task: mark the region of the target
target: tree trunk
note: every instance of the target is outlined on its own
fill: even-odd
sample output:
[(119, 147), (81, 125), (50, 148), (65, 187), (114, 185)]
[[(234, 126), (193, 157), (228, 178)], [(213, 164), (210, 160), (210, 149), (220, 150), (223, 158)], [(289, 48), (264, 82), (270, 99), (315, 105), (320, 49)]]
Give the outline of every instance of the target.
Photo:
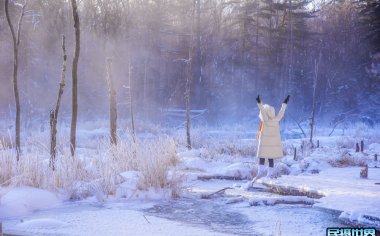
[(186, 83), (185, 92), (186, 112), (186, 131), (187, 143), (187, 147), (189, 150), (192, 148), (191, 143), (190, 125), (191, 121), (190, 112), (191, 87), (192, 77), (193, 77), (192, 68), (193, 61), (194, 47), (194, 27), (195, 5), (195, 1), (194, 4), (192, 13), (191, 26), (190, 43), (189, 47), (188, 58), (186, 66)]
[(293, 31), (292, 12), (292, 0), (289, 0), (289, 21), (288, 25), (289, 29), (289, 43), (288, 47), (289, 53), (289, 59), (288, 74), (288, 78), (286, 86), (287, 92), (290, 85), (291, 81), (292, 83), (293, 75)]
[(106, 79), (108, 87), (109, 94), (110, 110), (110, 138), (111, 144), (117, 145), (117, 111), (116, 92), (114, 86), (113, 76), (112, 71), (112, 59), (108, 58), (107, 61), (107, 75)]
[(318, 78), (318, 72), (319, 64), (321, 56), (319, 56), (318, 63), (316, 58), (315, 60), (315, 66), (313, 88), (313, 94), (312, 107), (312, 111), (310, 119), (310, 143), (314, 148), (313, 139), (313, 134), (315, 123), (315, 112), (316, 94), (316, 90)]
[(201, 14), (201, 0), (194, 0), (194, 13), (193, 17), (195, 22), (193, 23), (195, 28), (193, 31), (193, 37), (194, 43), (192, 63), (192, 74), (193, 72), (192, 79), (193, 81), (192, 86), (193, 90), (192, 91), (192, 97), (193, 99), (192, 104), (198, 107), (204, 107), (206, 103), (205, 102), (206, 98), (203, 95), (203, 90), (204, 90), (203, 86), (204, 82), (202, 80), (202, 73), (201, 42)]
[(55, 170), (56, 148), (56, 144), (57, 124), (60, 105), (62, 95), (64, 91), (65, 82), (66, 78), (67, 58), (65, 43), (65, 37), (63, 34), (62, 39), (63, 63), (62, 68), (61, 80), (59, 86), (59, 90), (55, 109), (50, 112), (50, 117), (51, 135), (50, 162), (49, 164), (53, 171)]
[(71, 155), (74, 156), (76, 147), (76, 131), (78, 111), (77, 85), (78, 83), (77, 71), (80, 51), (80, 25), (78, 11), (77, 4), (76, 0), (71, 0), (73, 13), (75, 33), (75, 47), (74, 56), (72, 64), (72, 117), (71, 122), (70, 143)]
[(22, 21), (24, 16), (25, 8), (26, 4), (22, 6), (22, 11), (18, 22), (17, 35), (18, 36), (16, 36), (13, 25), (10, 19), (9, 12), (9, 0), (5, 0), (5, 10), (7, 22), (9, 26), (11, 32), (13, 43), (13, 87), (15, 99), (16, 109), (15, 132), (16, 155), (17, 161), (19, 161), (20, 151), (21, 153), (20, 136), (20, 121), (21, 113), (19, 93), (18, 86), (18, 50), (20, 42), (20, 32)]
[(131, 79), (132, 81), (132, 74), (131, 76), (132, 70), (131, 65), (131, 61), (129, 61), (129, 71), (128, 75), (129, 79), (129, 90), (130, 102), (130, 106), (131, 124), (132, 137), (134, 144), (136, 141), (136, 136), (135, 127), (134, 118), (133, 101), (132, 88), (132, 84)]

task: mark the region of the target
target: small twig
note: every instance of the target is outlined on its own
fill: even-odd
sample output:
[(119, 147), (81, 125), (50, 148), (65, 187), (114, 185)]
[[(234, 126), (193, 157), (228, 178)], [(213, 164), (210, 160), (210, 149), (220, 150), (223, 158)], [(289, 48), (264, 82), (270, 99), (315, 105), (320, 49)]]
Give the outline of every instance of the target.
[(143, 216), (148, 223), (151, 224), (151, 223), (144, 214)]
[(226, 187), (217, 191), (206, 195), (202, 195), (201, 198), (204, 199), (208, 199), (213, 196), (218, 194), (223, 193), (227, 190), (230, 189), (234, 189), (231, 187)]
[(302, 132), (305, 138), (307, 137), (304, 131), (299, 122), (296, 121), (296, 122), (298, 126)]

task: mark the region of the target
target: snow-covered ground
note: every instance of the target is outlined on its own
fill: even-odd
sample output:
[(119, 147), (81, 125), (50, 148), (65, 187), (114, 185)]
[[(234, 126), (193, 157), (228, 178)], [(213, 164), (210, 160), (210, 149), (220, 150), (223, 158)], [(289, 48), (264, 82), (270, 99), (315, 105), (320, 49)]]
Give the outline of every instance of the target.
[[(321, 147), (311, 148), (304, 139), (288, 139), (284, 141), (285, 158), (276, 163), (275, 173), (278, 179), (262, 179), (251, 192), (237, 188), (256, 175), (257, 160), (254, 156), (256, 146), (253, 133), (247, 133), (242, 130), (224, 132), (213, 130), (209, 132), (200, 132), (193, 140), (194, 150), (186, 151), (182, 140), (176, 138), (176, 146), (169, 140), (159, 142), (161, 146), (153, 145), (145, 150), (138, 161), (148, 157), (143, 165), (132, 168), (135, 162), (125, 165), (121, 162), (108, 163), (109, 158), (128, 152), (122, 161), (130, 161), (133, 153), (125, 142), (116, 150), (105, 148), (106, 154), (93, 143), (88, 141), (93, 133), (84, 134), (90, 146), (85, 145), (77, 150), (81, 162), (73, 162), (69, 167), (79, 165), (87, 176), (80, 181), (72, 181), (73, 186), (55, 187), (51, 184), (44, 189), (17, 184), (0, 186), (0, 217), (4, 232), (25, 235), (193, 235), (324, 235), (326, 227), (356, 225), (380, 227), (380, 204), (380, 169), (374, 167), (380, 164), (374, 161), (374, 154), (380, 155), (380, 141), (377, 136), (350, 131), (348, 136), (316, 137)], [(271, 187), (280, 187), (315, 193), (323, 197), (318, 199), (305, 196), (286, 196), (273, 192)], [(369, 179), (360, 179), (359, 174), (363, 164), (369, 164)], [(355, 145), (362, 140), (366, 141), (364, 153), (355, 153)], [(153, 153), (161, 154), (164, 159), (154, 162)], [(97, 136), (104, 136), (104, 131), (95, 128)], [(162, 169), (160, 163), (167, 160), (169, 164)], [(48, 169), (45, 159), (42, 165), (36, 167)], [(217, 194), (211, 194), (226, 187), (230, 188)], [(38, 174), (34, 183), (45, 183), (39, 179)], [(78, 200), (71, 200), (74, 190)], [(155, 176), (161, 178), (152, 185)], [(177, 159), (170, 159), (176, 151)], [(177, 193), (179, 198), (172, 199)], [(151, 139), (156, 135), (148, 135)], [(160, 179), (166, 176), (167, 180)]]
[(325, 196), (318, 200), (314, 206), (334, 210), (341, 212), (340, 218), (352, 222), (364, 225), (372, 225), (380, 229), (380, 168), (370, 168), (368, 179), (361, 179), (359, 176), (361, 168), (357, 167), (332, 168), (321, 171), (318, 175), (312, 174), (293, 176), (283, 176), (275, 180), (263, 179), (258, 181), (274, 187), (290, 188), (295, 188), (303, 192), (316, 192)]
[(76, 235), (80, 236), (85, 235), (171, 235), (225, 235), (225, 234), (212, 231), (205, 228), (192, 226), (191, 225), (145, 214), (141, 209), (147, 205), (140, 202), (116, 203), (103, 204), (87, 202), (78, 202), (76, 203), (66, 203), (57, 208), (37, 212), (29, 216), (3, 222), (3, 228), (6, 233), (10, 233), (18, 235)]
[[(103, 203), (98, 202), (94, 197), (83, 201), (69, 202), (62, 202), (52, 205), (48, 209), (48, 203), (44, 206), (44, 210), (35, 211), (23, 216), (13, 217), (3, 221), (4, 232), (19, 235), (143, 235), (229, 235), (233, 234), (244, 235), (272, 235), (281, 231), (281, 235), (318, 235), (324, 232), (326, 227), (333, 225), (338, 226), (343, 226), (332, 214), (317, 210), (308, 205), (283, 205), (269, 206), (263, 205), (251, 206), (248, 200), (260, 197), (265, 198), (273, 198), (273, 194), (262, 192), (236, 192), (232, 191), (229, 196), (210, 199), (201, 199), (194, 196), (190, 197), (163, 201), (144, 201), (140, 200), (110, 201)], [(237, 181), (212, 180), (210, 181), (199, 181), (194, 192), (201, 190), (205, 192), (234, 184)], [(23, 188), (16, 191), (26, 195), (37, 191), (43, 202), (49, 194), (45, 192), (41, 194), (39, 190)], [(246, 199), (241, 201), (231, 201), (242, 197)]]

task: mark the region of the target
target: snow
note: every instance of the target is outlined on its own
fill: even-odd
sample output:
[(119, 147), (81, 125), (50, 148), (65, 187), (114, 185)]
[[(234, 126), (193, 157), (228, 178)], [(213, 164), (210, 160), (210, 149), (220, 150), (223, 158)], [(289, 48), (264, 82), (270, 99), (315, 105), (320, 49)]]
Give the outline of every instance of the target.
[(194, 150), (190, 151), (182, 152), (178, 154), (181, 159), (181, 167), (184, 169), (189, 169), (195, 171), (195, 176), (191, 174), (188, 176), (192, 176), (192, 180), (198, 176), (222, 176), (243, 179), (251, 179), (253, 176), (253, 166), (248, 161), (253, 161), (247, 158), (242, 158), (240, 162), (231, 163), (231, 160), (225, 160), (222, 158), (217, 161), (207, 161), (198, 156), (201, 156), (202, 150)]
[[(205, 229), (148, 215), (145, 215), (143, 212), (124, 208), (129, 204), (125, 203), (122, 208), (118, 205), (112, 204), (97, 209), (81, 207), (79, 204), (71, 207), (63, 208), (56, 210), (52, 216), (52, 212), (41, 212), (35, 216), (41, 218), (28, 219), (21, 223), (17, 220), (4, 222), (3, 227), (6, 232), (23, 235), (28, 234), (59, 235), (68, 235), (73, 236), (78, 235), (82, 236), (91, 235), (173, 235), (182, 235), (186, 236), (195, 235), (226, 235)], [(140, 205), (136, 201), (134, 205)], [(50, 218), (45, 218), (47, 214)]]
[(380, 219), (380, 185), (376, 184), (380, 182), (380, 169), (374, 168), (369, 169), (369, 179), (361, 179), (359, 175), (361, 168), (359, 167), (351, 167), (349, 168), (332, 168), (323, 170), (317, 175), (282, 176), (281, 178), (273, 180), (266, 179), (262, 179), (261, 182), (274, 186), (294, 187), (302, 191), (315, 191), (324, 195), (314, 206), (329, 209), (336, 210), (342, 212), (341, 218), (345, 218), (354, 221), (361, 222), (361, 217), (365, 215), (375, 217)]
[(24, 186), (9, 189), (0, 199), (0, 219), (17, 216), (25, 215), (34, 211), (44, 209), (55, 207), (61, 205), (62, 201), (57, 195), (53, 193), (48, 191), (30, 187)]
[(170, 189), (160, 188), (162, 189), (156, 189), (151, 187), (146, 190), (140, 190), (138, 186), (138, 182), (140, 178), (141, 174), (139, 171), (126, 171), (119, 174), (124, 178), (122, 183), (118, 185), (116, 191), (115, 196), (109, 198), (118, 199), (124, 199), (133, 200), (140, 199), (149, 200), (153, 200), (170, 199), (172, 193)]
[(22, 229), (51, 229), (58, 228), (67, 227), (70, 225), (66, 223), (61, 221), (50, 218), (41, 218), (39, 219), (35, 219), (23, 221), (20, 223), (16, 225), (16, 227)]
[(380, 156), (380, 143), (374, 143), (370, 144), (368, 148), (369, 148), (370, 151), (376, 153)]
[[(254, 232), (260, 235), (273, 235), (279, 226), (282, 235), (301, 235), (324, 234), (327, 226), (345, 226), (343, 222), (356, 223), (380, 228), (380, 186), (374, 183), (380, 183), (380, 169), (369, 168), (369, 179), (359, 179), (360, 167), (331, 168), (343, 157), (349, 162), (348, 166), (364, 163), (372, 163), (373, 155), (380, 152), (380, 144), (372, 139), (364, 153), (354, 153), (355, 143), (360, 142), (361, 138), (352, 136), (315, 137), (320, 143), (320, 147), (313, 149), (306, 147), (301, 152), (300, 145), (304, 143), (305, 139), (289, 139), (283, 142), (288, 155), (276, 164), (275, 173), (281, 177), (274, 179), (263, 178), (260, 183), (297, 189), (301, 191), (318, 193), (324, 196), (320, 199), (314, 199), (304, 196), (283, 196), (263, 190), (247, 191), (237, 188), (229, 189), (219, 195), (213, 196), (210, 201), (201, 198), (223, 188), (241, 185), (255, 175), (257, 158), (251, 156), (245, 156), (247, 152), (241, 151), (254, 146), (254, 141), (251, 137), (252, 133), (240, 131), (232, 146), (232, 150), (226, 152), (218, 150), (226, 144), (218, 136), (235, 137), (229, 132), (213, 130), (206, 133), (214, 138), (204, 147), (188, 151), (181, 147), (183, 151), (178, 153), (180, 162), (166, 173), (168, 178), (183, 176), (183, 191), (180, 198), (171, 201), (173, 190), (165, 187), (141, 189), (140, 185), (142, 173), (137, 171), (116, 172), (121, 181), (110, 182), (116, 185), (113, 192), (108, 195), (93, 196), (81, 201), (66, 201), (65, 197), (49, 191), (26, 186), (16, 187), (0, 187), (0, 218), (3, 222), (4, 232), (25, 235), (33, 234), (54, 235), (210, 235), (247, 234)], [(91, 139), (105, 135), (104, 129), (94, 129), (94, 132), (81, 132), (81, 138), (86, 139), (85, 145), (78, 149), (78, 153), (84, 162), (93, 158), (93, 153), (97, 152)], [(154, 206), (172, 208), (171, 215), (147, 214), (147, 209)], [(199, 177), (214, 177), (238, 178), (234, 181), (217, 179), (202, 181)], [(240, 219), (245, 228), (241, 230), (230, 226)], [(338, 215), (328, 214), (324, 209), (338, 211)], [(292, 152), (296, 146), (298, 155), (295, 161)], [(193, 213), (193, 222), (185, 219)], [(228, 214), (232, 214), (238, 218), (228, 219)], [(203, 224), (192, 224), (203, 218)], [(184, 199), (189, 199), (190, 203), (183, 203)], [(79, 179), (76, 184), (81, 184)]]

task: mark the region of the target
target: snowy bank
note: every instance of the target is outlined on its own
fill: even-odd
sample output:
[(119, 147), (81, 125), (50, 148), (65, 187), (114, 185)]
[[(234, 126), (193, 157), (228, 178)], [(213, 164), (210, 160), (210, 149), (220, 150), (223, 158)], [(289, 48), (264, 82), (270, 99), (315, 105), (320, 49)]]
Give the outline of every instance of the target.
[(361, 167), (352, 167), (350, 168), (332, 168), (321, 171), (318, 175), (312, 175), (284, 176), (273, 180), (265, 178), (258, 181), (271, 188), (284, 189), (295, 189), (306, 194), (308, 192), (319, 193), (324, 196), (313, 206), (336, 211), (341, 212), (340, 218), (349, 221), (350, 223), (368, 225), (380, 228), (380, 184), (380, 169), (376, 168), (369, 168), (369, 179), (361, 179), (359, 175)]
[(61, 205), (62, 201), (57, 195), (53, 193), (48, 191), (30, 187), (17, 187), (12, 189), (2, 188), (1, 191), (3, 196), (0, 195), (0, 219), (8, 218), (9, 217), (22, 216), (37, 210), (45, 209), (55, 207)]
[(26, 219), (22, 222), (16, 220), (3, 222), (3, 228), (5, 232), (20, 235), (68, 235), (72, 236), (103, 235), (155, 235), (170, 236), (181, 235), (185, 236), (200, 235), (226, 235), (228, 234), (219, 233), (203, 228), (197, 227), (193, 225), (185, 224), (149, 215), (145, 215), (143, 212), (127, 209), (123, 206), (110, 205), (104, 208), (91, 209), (78, 205), (73, 208), (65, 209), (65, 207), (50, 212), (48, 211), (38, 213), (31, 218)]

